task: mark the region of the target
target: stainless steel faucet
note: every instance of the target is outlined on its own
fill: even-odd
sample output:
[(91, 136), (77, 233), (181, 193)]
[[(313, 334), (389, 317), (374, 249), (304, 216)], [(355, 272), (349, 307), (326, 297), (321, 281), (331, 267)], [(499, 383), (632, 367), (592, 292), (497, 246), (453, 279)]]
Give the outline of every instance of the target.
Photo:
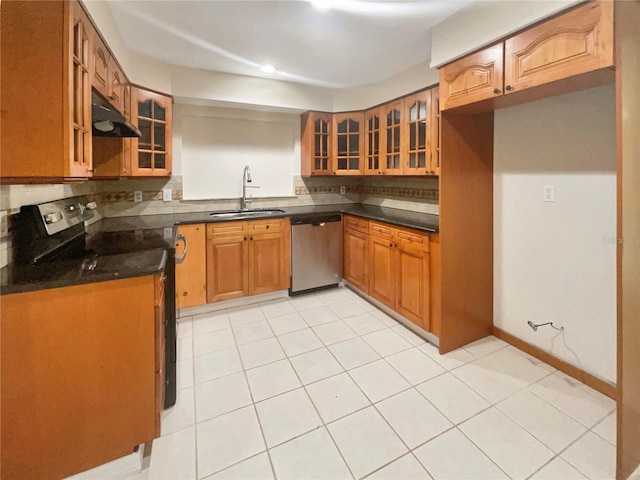
[(243, 190), (241, 202), (241, 210), (245, 211), (249, 210), (252, 200), (251, 198), (247, 198), (246, 193), (246, 188), (260, 188), (259, 186), (247, 185), (248, 183), (252, 183), (252, 179), (251, 175), (250, 166), (246, 165), (243, 172)]

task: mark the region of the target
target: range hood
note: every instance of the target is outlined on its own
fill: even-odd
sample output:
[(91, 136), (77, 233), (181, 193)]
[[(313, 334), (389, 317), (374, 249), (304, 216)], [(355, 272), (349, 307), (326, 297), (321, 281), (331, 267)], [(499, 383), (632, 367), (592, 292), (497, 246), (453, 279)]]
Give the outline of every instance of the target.
[(92, 96), (92, 131), (94, 136), (123, 137), (140, 137), (141, 133), (139, 129), (127, 120), (125, 117), (105, 103), (94, 93)]

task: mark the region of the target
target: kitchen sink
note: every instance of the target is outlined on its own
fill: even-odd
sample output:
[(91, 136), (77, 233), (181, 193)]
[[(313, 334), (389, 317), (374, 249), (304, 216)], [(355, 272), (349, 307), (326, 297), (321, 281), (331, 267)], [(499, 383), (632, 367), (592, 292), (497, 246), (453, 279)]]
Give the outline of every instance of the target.
[(217, 218), (240, 218), (258, 216), (264, 216), (276, 214), (284, 213), (284, 210), (278, 209), (254, 209), (252, 210), (240, 211), (242, 210), (232, 211), (216, 212), (210, 213), (210, 216)]

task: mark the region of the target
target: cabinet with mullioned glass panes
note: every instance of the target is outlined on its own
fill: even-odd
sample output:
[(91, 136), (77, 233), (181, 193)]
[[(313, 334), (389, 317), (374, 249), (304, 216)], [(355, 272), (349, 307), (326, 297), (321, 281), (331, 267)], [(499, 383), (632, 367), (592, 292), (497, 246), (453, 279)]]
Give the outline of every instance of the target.
[(430, 174), (430, 165), (431, 157), (430, 142), (428, 138), (428, 134), (430, 130), (431, 122), (430, 110), (431, 106), (431, 90), (425, 90), (404, 98), (404, 109), (405, 119), (404, 142), (405, 152), (404, 175), (426, 175)]
[(385, 104), (382, 108), (382, 123), (383, 153), (382, 159), (383, 167), (383, 173), (387, 175), (403, 175), (403, 135), (405, 127), (403, 119), (404, 115), (403, 106), (403, 99), (395, 101)]
[(173, 100), (171, 96), (145, 90), (139, 87), (131, 87), (131, 122), (139, 128), (142, 137), (132, 139), (130, 148), (131, 162), (131, 176), (170, 176), (172, 163), (172, 106)]
[(383, 154), (382, 121), (382, 109), (379, 107), (365, 111), (365, 162), (364, 169), (366, 175), (379, 175), (383, 173)]
[(364, 174), (363, 156), (364, 150), (364, 114), (361, 110), (360, 112), (354, 112), (338, 113), (333, 115), (333, 152), (334, 168), (333, 173), (336, 175), (360, 175)]
[(332, 114), (320, 112), (307, 112), (301, 115), (301, 155), (302, 159), (301, 168), (301, 176), (312, 176), (333, 175), (333, 167), (331, 155), (332, 139)]

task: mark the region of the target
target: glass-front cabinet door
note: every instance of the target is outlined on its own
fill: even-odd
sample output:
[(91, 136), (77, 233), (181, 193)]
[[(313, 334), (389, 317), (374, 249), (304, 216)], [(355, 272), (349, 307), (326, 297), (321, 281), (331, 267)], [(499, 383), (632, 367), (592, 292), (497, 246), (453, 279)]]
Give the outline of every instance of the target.
[(172, 155), (172, 97), (166, 95), (148, 91), (137, 87), (131, 87), (131, 122), (138, 127), (142, 134), (141, 138), (133, 138), (131, 144), (131, 175), (136, 176), (167, 176), (171, 175)]
[(365, 122), (365, 175), (378, 175), (382, 174), (382, 160), (383, 150), (381, 130), (382, 120), (381, 108), (377, 107), (366, 111), (364, 120)]
[(333, 146), (334, 174), (339, 175), (362, 175), (364, 171), (362, 159), (364, 151), (364, 112), (349, 112), (334, 114), (333, 118), (334, 144)]
[(426, 90), (404, 98), (405, 130), (405, 151), (406, 155), (404, 173), (406, 175), (430, 175), (431, 147), (428, 140), (431, 128), (431, 117), (430, 110), (431, 106), (430, 97), (430, 90)]
[(384, 145), (383, 164), (384, 173), (388, 175), (403, 175), (403, 159), (402, 136), (404, 128), (403, 115), (403, 99), (386, 104), (382, 108)]
[(331, 114), (316, 114), (313, 119), (313, 142), (312, 165), (312, 175), (327, 175), (331, 174), (331, 152), (330, 148), (331, 142)]
[(71, 177), (87, 177), (92, 176), (93, 169), (92, 164), (92, 135), (91, 112), (91, 39), (92, 25), (79, 3), (72, 1), (70, 11), (70, 23), (71, 31), (70, 54), (71, 77), (69, 84), (70, 91), (71, 135), (71, 146), (68, 150), (70, 155), (69, 168), (65, 175)]

